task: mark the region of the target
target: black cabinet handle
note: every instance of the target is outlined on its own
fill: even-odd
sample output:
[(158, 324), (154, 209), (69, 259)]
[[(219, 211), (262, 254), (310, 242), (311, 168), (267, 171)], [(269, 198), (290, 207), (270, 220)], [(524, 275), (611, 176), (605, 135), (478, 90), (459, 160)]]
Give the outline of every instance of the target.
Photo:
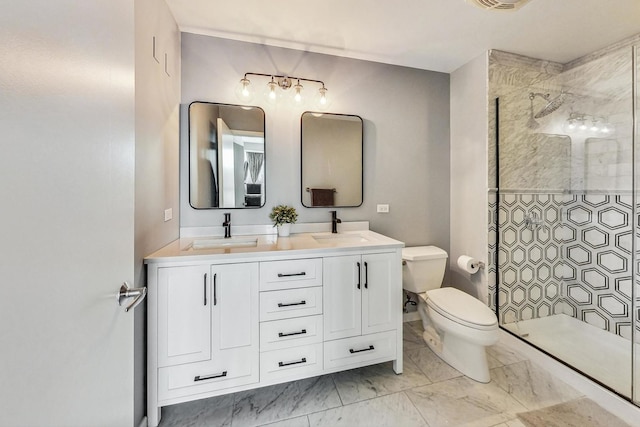
[(278, 303), (278, 307), (284, 307), (301, 305), (305, 305), (306, 303), (306, 301), (304, 300), (301, 301), (296, 303)]
[(217, 274), (214, 274), (213, 281), (213, 298), (214, 306), (217, 305)]
[(204, 276), (203, 284), (204, 302), (204, 306), (208, 305), (207, 304), (207, 273), (205, 273)]
[(352, 354), (361, 352), (370, 351), (375, 349), (373, 345), (371, 345), (367, 348), (358, 350), (351, 349), (348, 351)]
[(280, 362), (279, 361), (278, 366), (281, 367), (298, 364), (306, 363), (307, 359), (303, 357), (300, 361), (288, 362)]
[(227, 371), (223, 371), (223, 372), (219, 374), (215, 374), (207, 376), (201, 377), (202, 376), (197, 376), (194, 378), (194, 382), (201, 381), (218, 378), (225, 377), (227, 376)]
[(368, 289), (368, 263), (366, 262), (364, 262), (365, 274), (365, 280), (364, 285), (365, 289)]
[(281, 278), (284, 277), (305, 276), (306, 274), (306, 272), (301, 272), (299, 273), (279, 273), (278, 272), (277, 277)]
[(357, 267), (358, 278), (357, 285), (357, 289), (361, 289), (361, 267), (360, 262), (358, 262), (356, 263)]
[(284, 337), (298, 335), (305, 334), (307, 333), (306, 329), (302, 329), (301, 331), (297, 332), (287, 333), (283, 333), (281, 332), (277, 335), (280, 337)]

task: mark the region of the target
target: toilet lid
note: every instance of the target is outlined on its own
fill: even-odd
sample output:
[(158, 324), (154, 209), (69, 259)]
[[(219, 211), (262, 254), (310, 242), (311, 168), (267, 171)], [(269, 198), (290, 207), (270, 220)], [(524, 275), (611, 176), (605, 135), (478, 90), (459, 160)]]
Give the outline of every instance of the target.
[(485, 305), (479, 300), (466, 293), (455, 288), (445, 287), (427, 291), (427, 304), (444, 316), (471, 326), (483, 327), (492, 326), (497, 323), (497, 318), (490, 308)]

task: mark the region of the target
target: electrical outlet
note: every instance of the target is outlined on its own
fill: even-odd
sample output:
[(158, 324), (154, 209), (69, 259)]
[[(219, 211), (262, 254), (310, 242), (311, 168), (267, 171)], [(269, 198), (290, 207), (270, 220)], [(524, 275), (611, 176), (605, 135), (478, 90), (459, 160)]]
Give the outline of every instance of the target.
[(169, 209), (165, 209), (164, 214), (164, 221), (166, 222), (172, 219), (172, 208), (167, 208)]
[(377, 207), (377, 213), (389, 213), (389, 204), (378, 204)]

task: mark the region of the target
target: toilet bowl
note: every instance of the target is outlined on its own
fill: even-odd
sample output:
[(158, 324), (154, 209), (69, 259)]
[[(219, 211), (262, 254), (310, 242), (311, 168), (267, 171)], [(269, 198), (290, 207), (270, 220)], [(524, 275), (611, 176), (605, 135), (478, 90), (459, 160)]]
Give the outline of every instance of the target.
[(485, 383), (490, 381), (488, 365), (485, 346), (495, 344), (498, 340), (498, 323), (495, 314), (482, 302), (458, 289), (450, 287), (441, 288), (447, 256), (446, 252), (433, 246), (403, 248), (403, 289), (418, 295), (418, 310), (424, 327), (423, 338), (427, 344), (440, 358), (459, 371), (474, 380)]

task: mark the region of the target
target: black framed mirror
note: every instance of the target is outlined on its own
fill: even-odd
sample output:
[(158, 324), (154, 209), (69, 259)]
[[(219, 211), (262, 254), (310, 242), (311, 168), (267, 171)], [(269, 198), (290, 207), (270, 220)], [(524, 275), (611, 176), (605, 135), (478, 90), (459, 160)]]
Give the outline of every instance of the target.
[(301, 200), (304, 207), (359, 207), (363, 202), (363, 119), (356, 115), (310, 112), (304, 112), (301, 117)]
[(195, 101), (189, 105), (189, 202), (194, 209), (215, 209), (260, 208), (265, 204), (266, 179), (265, 175), (266, 167), (265, 113), (261, 108), (244, 106)]

